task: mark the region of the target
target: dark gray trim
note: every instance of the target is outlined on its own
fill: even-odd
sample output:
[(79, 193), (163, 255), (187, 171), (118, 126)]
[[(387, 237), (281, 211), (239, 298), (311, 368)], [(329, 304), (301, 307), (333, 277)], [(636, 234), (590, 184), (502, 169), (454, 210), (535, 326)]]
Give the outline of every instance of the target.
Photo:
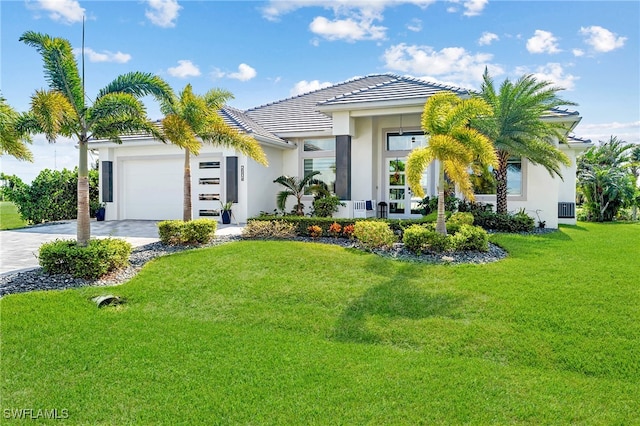
[(113, 202), (113, 161), (102, 161), (101, 166), (101, 174), (102, 198), (102, 202)]
[(351, 135), (338, 135), (336, 138), (336, 171), (335, 194), (342, 200), (351, 200)]
[(232, 156), (230, 157), (226, 157), (225, 178), (226, 192), (226, 202), (233, 201), (231, 202), (238, 203), (238, 157)]

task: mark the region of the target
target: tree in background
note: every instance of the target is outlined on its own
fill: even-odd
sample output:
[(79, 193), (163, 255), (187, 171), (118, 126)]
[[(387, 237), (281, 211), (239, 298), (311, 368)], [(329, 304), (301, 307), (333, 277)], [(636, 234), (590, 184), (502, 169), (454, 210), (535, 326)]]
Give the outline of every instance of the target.
[(191, 171), (190, 160), (191, 154), (198, 156), (202, 142), (216, 146), (234, 149), (251, 158), (264, 166), (268, 165), (267, 157), (258, 142), (252, 137), (240, 132), (226, 124), (218, 112), (232, 96), (230, 92), (219, 89), (212, 89), (204, 95), (197, 95), (193, 93), (192, 87), (189, 83), (178, 96), (173, 95), (162, 102), (162, 111), (165, 116), (162, 121), (163, 133), (168, 141), (184, 150), (185, 155), (184, 164), (184, 180), (183, 221), (190, 221), (192, 217), (191, 186)]
[(631, 150), (635, 147), (623, 141), (612, 135), (609, 141), (603, 142), (586, 150), (578, 159), (577, 168), (578, 187), (584, 198), (583, 207), (585, 211), (587, 220), (594, 221), (611, 221), (615, 219), (621, 208), (633, 204), (636, 190), (636, 179), (631, 169)]
[(630, 170), (635, 178), (636, 192), (634, 197), (634, 201), (632, 207), (632, 218), (634, 221), (637, 220), (637, 211), (640, 204), (640, 144), (636, 144), (630, 151), (630, 157), (629, 155), (630, 165)]
[(322, 181), (314, 178), (321, 173), (320, 171), (308, 172), (302, 179), (296, 177), (283, 175), (274, 180), (275, 183), (282, 185), (285, 189), (277, 193), (276, 204), (278, 209), (284, 212), (286, 208), (286, 203), (289, 196), (294, 196), (296, 199), (296, 204), (294, 210), (296, 215), (300, 216), (304, 216), (304, 205), (302, 202), (302, 198), (306, 193), (321, 194), (325, 196), (330, 194), (327, 185)]
[(556, 93), (562, 89), (553, 87), (551, 82), (537, 80), (531, 75), (525, 75), (514, 83), (506, 78), (497, 92), (491, 77), (485, 68), (481, 90), (477, 96), (490, 105), (492, 113), (473, 120), (472, 125), (488, 137), (495, 147), (498, 163), (493, 172), (496, 183), (496, 213), (507, 213), (507, 182), (508, 160), (513, 157), (526, 158), (533, 164), (545, 167), (550, 174), (561, 177), (560, 166), (570, 165), (570, 161), (564, 153), (554, 145), (556, 139), (562, 141), (566, 136), (566, 130), (562, 122), (554, 120), (547, 121), (543, 119), (552, 109), (567, 105), (575, 105), (575, 103), (560, 98)]
[(17, 126), (20, 116), (6, 101), (6, 99), (0, 95), (0, 155), (9, 155), (14, 157), (19, 160), (33, 162), (33, 157), (31, 152), (28, 148), (26, 144), (31, 142), (28, 133), (19, 130)]
[(139, 99), (147, 95), (152, 95), (158, 99), (170, 98), (172, 90), (160, 77), (145, 73), (133, 72), (119, 76), (99, 92), (94, 101), (88, 105), (82, 79), (78, 69), (78, 65), (68, 40), (30, 31), (26, 31), (19, 40), (35, 48), (42, 57), (44, 64), (44, 74), (49, 86), (48, 90), (37, 90), (32, 97), (30, 111), (23, 116), (18, 126), (21, 130), (32, 134), (43, 133), (49, 142), (54, 142), (58, 136), (75, 137), (79, 148), (77, 199), (77, 243), (84, 247), (90, 239), (90, 212), (88, 170), (88, 143), (91, 138), (111, 140), (116, 143), (121, 143), (121, 134), (141, 133), (149, 134), (164, 141), (163, 136), (147, 117), (145, 107)]
[(491, 142), (486, 136), (469, 126), (470, 120), (482, 116), (490, 116), (491, 107), (481, 99), (475, 98), (463, 100), (451, 92), (441, 92), (430, 97), (425, 104), (421, 120), (423, 131), (430, 136), (428, 146), (414, 149), (407, 158), (406, 174), (408, 183), (413, 193), (419, 197), (424, 197), (424, 191), (421, 184), (421, 178), (424, 171), (429, 164), (436, 160), (440, 162), (438, 186), (438, 212), (436, 226), (436, 232), (446, 235), (445, 210), (445, 174), (454, 185), (471, 201), (474, 197), (468, 168), (488, 165), (497, 166), (496, 152)]

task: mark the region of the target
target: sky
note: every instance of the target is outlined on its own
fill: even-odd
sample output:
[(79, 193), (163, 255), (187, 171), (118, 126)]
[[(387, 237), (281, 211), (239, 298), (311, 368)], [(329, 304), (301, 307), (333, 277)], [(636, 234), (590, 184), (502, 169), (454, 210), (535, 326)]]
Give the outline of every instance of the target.
[[(0, 92), (16, 111), (27, 111), (33, 91), (46, 87), (41, 57), (35, 49), (19, 41), (20, 35), (29, 30), (69, 39), (81, 64), (82, 22), (85, 16), (85, 85), (89, 100), (117, 76), (134, 70), (161, 75), (177, 93), (190, 83), (199, 95), (213, 88), (223, 88), (235, 94), (229, 105), (244, 110), (368, 74), (387, 73), (412, 76), (469, 89), (478, 89), (485, 67), (497, 84), (531, 74), (564, 89), (560, 96), (579, 105), (571, 107), (584, 117), (573, 133), (596, 142), (608, 140), (612, 135), (631, 143), (640, 142), (640, 1), (617, 1), (366, 0), (179, 1), (175, 0), (101, 1), (71, 0), (1, 0), (0, 5)], [(77, 151), (72, 140), (62, 139), (51, 145), (40, 135), (33, 137), (34, 163), (25, 163), (6, 156), (0, 158), (2, 171), (30, 182), (43, 169), (74, 168), (77, 164)], [(151, 119), (161, 119), (159, 108), (152, 99), (144, 99)]]

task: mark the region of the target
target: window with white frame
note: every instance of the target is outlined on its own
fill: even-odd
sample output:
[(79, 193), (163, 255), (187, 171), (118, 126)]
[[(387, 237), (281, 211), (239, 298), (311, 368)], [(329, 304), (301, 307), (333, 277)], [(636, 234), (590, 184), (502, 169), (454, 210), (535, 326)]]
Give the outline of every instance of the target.
[(331, 192), (335, 193), (336, 168), (335, 151), (336, 143), (335, 138), (323, 138), (321, 139), (306, 139), (303, 141), (302, 160), (303, 177), (312, 172), (321, 172), (313, 178), (325, 183)]

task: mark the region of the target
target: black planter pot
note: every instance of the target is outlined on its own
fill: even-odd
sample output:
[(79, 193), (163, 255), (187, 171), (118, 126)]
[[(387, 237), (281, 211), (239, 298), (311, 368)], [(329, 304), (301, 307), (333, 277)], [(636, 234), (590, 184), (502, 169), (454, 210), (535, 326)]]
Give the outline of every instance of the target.
[(223, 210), (221, 214), (223, 224), (230, 224), (231, 222), (231, 211), (229, 210)]
[(104, 221), (105, 219), (105, 207), (100, 207), (100, 208), (96, 210), (95, 214), (97, 222), (98, 221)]

